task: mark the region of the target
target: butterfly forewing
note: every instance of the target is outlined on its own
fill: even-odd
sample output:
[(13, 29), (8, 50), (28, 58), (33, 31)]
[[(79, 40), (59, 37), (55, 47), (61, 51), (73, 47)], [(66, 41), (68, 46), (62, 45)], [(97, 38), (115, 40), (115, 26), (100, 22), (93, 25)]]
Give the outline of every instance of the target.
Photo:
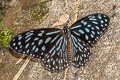
[(71, 34), (72, 45), (73, 55), (74, 55), (72, 63), (74, 66), (75, 67), (80, 68), (80, 67), (85, 65), (89, 60), (90, 54), (90, 50), (88, 46), (87, 48), (87, 45), (82, 41), (78, 38), (72, 35)]
[(110, 19), (109, 18), (107, 15), (99, 13), (95, 14), (93, 14), (85, 17), (81, 19), (76, 22), (70, 27), (71, 33), (72, 34), (77, 37), (78, 37), (86, 43), (90, 45), (91, 46), (93, 46), (96, 41), (97, 43), (97, 41), (102, 34), (104, 33), (107, 28), (108, 28)]
[(66, 46), (66, 41), (64, 37), (63, 36), (62, 30), (61, 29), (53, 28), (49, 29), (51, 28), (48, 28), (44, 29), (37, 29), (29, 31), (27, 31), (23, 33), (19, 34), (12, 39), (10, 43), (10, 47), (14, 50), (19, 53), (25, 54), (31, 56), (35, 58), (40, 58), (43, 65), (47, 69), (51, 71), (51, 72), (64, 70), (68, 65), (69, 64), (67, 60), (66, 58), (65, 60), (65, 56), (66, 52), (65, 49), (67, 45)]

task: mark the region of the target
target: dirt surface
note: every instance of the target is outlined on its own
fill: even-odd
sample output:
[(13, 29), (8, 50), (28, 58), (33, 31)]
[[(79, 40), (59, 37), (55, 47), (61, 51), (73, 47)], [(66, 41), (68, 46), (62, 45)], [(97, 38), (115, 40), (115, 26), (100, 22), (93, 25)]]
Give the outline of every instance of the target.
[[(90, 60), (86, 66), (79, 69), (75, 68), (72, 66), (70, 66), (67, 72), (66, 80), (120, 80), (120, 0), (80, 0), (80, 3), (78, 15), (78, 19), (79, 19), (90, 14), (97, 13), (103, 13), (107, 14), (110, 18), (110, 25), (108, 31), (101, 38), (96, 45), (92, 48), (91, 49), (92, 57), (91, 55)], [(5, 15), (1, 23), (4, 27), (4, 28), (8, 27), (7, 28), (11, 29), (17, 34), (24, 31), (32, 29), (45, 27), (49, 27), (57, 21), (61, 15), (66, 14), (68, 14), (72, 20), (74, 13), (74, 8), (76, 4), (77, 0), (52, 0), (48, 2), (47, 3), (47, 7), (49, 8), (49, 12), (48, 13), (42, 21), (42, 22), (32, 20), (29, 14), (29, 11), (36, 8), (36, 7), (32, 8), (45, 0), (12, 0), (17, 2), (14, 3), (14, 4), (9, 1), (5, 0), (7, 8), (3, 8), (5, 9)], [(18, 79), (19, 80), (63, 80), (64, 76), (64, 72), (56, 73), (51, 73), (43, 68), (40, 63), (38, 59), (31, 59), (31, 60), (21, 75)], [(4, 48), (0, 49), (0, 80), (12, 80), (15, 75), (19, 70), (23, 63), (24, 63), (25, 59), (19, 64), (18, 65), (14, 64), (17, 62), (21, 55), (17, 55), (17, 54), (12, 52), (8, 49)], [(68, 24), (71, 25), (71, 19)]]

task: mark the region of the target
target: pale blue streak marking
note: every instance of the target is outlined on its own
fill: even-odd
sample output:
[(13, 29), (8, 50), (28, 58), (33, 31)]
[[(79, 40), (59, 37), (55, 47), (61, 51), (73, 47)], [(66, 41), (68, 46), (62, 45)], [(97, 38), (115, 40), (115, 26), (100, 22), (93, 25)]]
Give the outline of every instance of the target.
[(60, 60), (58, 62), (60, 65)]
[(95, 18), (95, 16), (89, 16), (88, 18), (90, 19), (91, 18)]
[(61, 63), (63, 63), (63, 60), (61, 58)]
[(79, 44), (81, 43), (79, 41), (78, 44), (82, 49), (84, 48), (83, 45)]
[(40, 31), (42, 32), (38, 33), (38, 36), (42, 37), (41, 36), (43, 35), (44, 31)]
[(80, 25), (76, 25), (78, 26), (74, 26), (69, 29), (74, 29), (79, 28), (82, 26)]
[(26, 35), (28, 35), (32, 33), (30, 32), (26, 32), (25, 36)]
[(57, 52), (60, 48), (62, 43), (62, 39), (61, 39), (59, 44), (57, 48)]
[(54, 56), (56, 51), (54, 50), (52, 54), (51, 53), (51, 57)]
[(90, 36), (93, 38), (94, 38), (94, 35), (91, 34)]
[(27, 52), (28, 54), (30, 50), (28, 48)]
[(97, 34), (99, 35), (100, 34), (97, 30)]
[(55, 59), (53, 62), (53, 65), (55, 65)]
[(101, 29), (97, 26), (95, 26), (97, 30)]
[(42, 51), (41, 56), (45, 54), (43, 53)]
[(57, 39), (59, 35), (58, 35), (50, 42), (52, 43)]
[(78, 46), (79, 51), (83, 52), (81, 48), (79, 47)]
[(79, 32), (83, 34), (86, 33), (84, 31), (80, 29)]
[(34, 42), (35, 41), (39, 40), (39, 38), (34, 38)]
[(21, 45), (21, 42), (19, 40), (18, 45)]
[(46, 45), (51, 39), (51, 37), (48, 37), (45, 42)]
[(25, 43), (29, 41), (31, 38), (30, 36), (26, 41), (25, 39)]
[(76, 43), (77, 41), (73, 35), (72, 38), (73, 43), (77, 49), (77, 44)]
[(77, 39), (72, 35), (71, 36), (77, 43)]
[(99, 13), (98, 18), (101, 19), (102, 19), (101, 15)]
[(58, 66), (56, 66), (56, 69), (58, 69)]
[(74, 31), (73, 32), (73, 33), (79, 36), (80, 36), (80, 34)]
[(46, 48), (43, 44), (42, 49), (43, 52), (44, 50), (45, 52)]
[(93, 25), (87, 25), (87, 27), (91, 27)]
[(91, 18), (88, 20), (92, 20), (96, 21), (96, 19), (95, 18)]
[(83, 23), (85, 25), (88, 23), (82, 20), (81, 23)]
[(64, 39), (62, 47), (62, 50), (65, 51), (65, 39)]
[(47, 62), (48, 64), (50, 61), (50, 59), (48, 59)]
[(82, 62), (82, 57), (80, 55), (80, 59)]
[(32, 33), (31, 33), (24, 38), (26, 39), (34, 34)]
[(25, 47), (26, 48), (28, 48), (30, 44), (28, 42)]
[(61, 30), (57, 31), (55, 31), (46, 33), (46, 35), (50, 35), (55, 34), (61, 32)]
[(85, 28), (86, 33), (87, 32), (89, 32), (91, 31), (87, 28)]
[(95, 30), (94, 27), (91, 27), (92, 30)]
[(53, 61), (53, 58), (51, 58), (51, 61)]
[(41, 44), (43, 41), (44, 40), (39, 40), (38, 43), (38, 45), (42, 45)]
[(85, 39), (88, 40), (88, 35), (85, 35)]
[(86, 57), (86, 54), (84, 54), (84, 57)]
[(35, 43), (36, 42), (32, 42), (31, 46), (32, 44), (32, 47)]
[(36, 47), (35, 52), (38, 52), (39, 48), (37, 48)]
[(22, 48), (22, 45), (19, 47)]
[(35, 44), (32, 49), (34, 51), (36, 47)]
[(18, 35), (18, 40), (21, 40), (22, 39), (22, 35)]
[(15, 47), (16, 51), (18, 48), (19, 47)]
[(93, 30), (92, 33), (93, 34), (95, 35), (95, 32)]
[(104, 22), (102, 19), (101, 21), (102, 25)]
[(59, 42), (61, 42), (59, 41), (63, 39), (63, 36), (60, 38), (59, 39), (56, 43), (57, 46)]
[(95, 21), (91, 21), (93, 22), (92, 23), (97, 24), (99, 23)]
[(56, 58), (56, 62), (58, 62), (58, 58)]
[(72, 41), (74, 46), (75, 46), (76, 49), (78, 47), (75, 41), (74, 42), (74, 38)]
[(49, 53), (52, 53), (55, 48), (55, 46), (53, 46), (51, 50), (50, 49)]

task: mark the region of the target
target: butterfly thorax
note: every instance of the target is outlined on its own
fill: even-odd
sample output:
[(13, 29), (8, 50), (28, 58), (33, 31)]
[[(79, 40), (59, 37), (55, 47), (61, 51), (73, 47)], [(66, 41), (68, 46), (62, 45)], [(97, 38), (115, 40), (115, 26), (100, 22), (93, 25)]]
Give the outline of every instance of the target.
[(66, 24), (63, 29), (63, 33), (66, 41), (67, 41), (67, 60), (70, 62), (72, 62), (72, 56), (73, 58), (72, 51), (72, 44), (71, 39), (70, 30)]

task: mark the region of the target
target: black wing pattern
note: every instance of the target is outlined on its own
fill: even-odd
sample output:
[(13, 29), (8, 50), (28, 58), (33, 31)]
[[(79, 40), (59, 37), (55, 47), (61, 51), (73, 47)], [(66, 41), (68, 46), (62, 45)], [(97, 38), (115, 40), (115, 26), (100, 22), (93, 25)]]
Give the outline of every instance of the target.
[(109, 25), (110, 20), (108, 16), (104, 14), (100, 13), (96, 13), (98, 14), (92, 14), (81, 19), (74, 23), (70, 28), (71, 34), (72, 34), (82, 40), (86, 43), (90, 45), (88, 46), (91, 46), (92, 47), (102, 34), (105, 32)]
[(61, 29), (53, 28), (48, 28), (44, 29), (44, 28), (42, 29), (37, 29), (24, 32), (20, 34), (19, 34), (12, 39), (10, 43), (10, 47), (15, 51), (19, 53), (25, 54), (31, 56), (35, 58), (39, 58), (41, 59), (41, 63), (42, 63), (44, 67), (52, 72), (57, 72), (58, 70), (58, 72), (65, 69), (69, 64), (70, 63), (66, 60), (65, 56), (66, 52), (65, 50), (67, 45), (66, 46), (66, 41), (64, 37), (63, 36), (62, 31)]
[(73, 55), (74, 55), (72, 63), (74, 67), (79, 68), (82, 66), (86, 66), (85, 65), (89, 60), (90, 54), (90, 50), (87, 44), (86, 44), (81, 40), (78, 38), (77, 38), (71, 34), (72, 46)]

